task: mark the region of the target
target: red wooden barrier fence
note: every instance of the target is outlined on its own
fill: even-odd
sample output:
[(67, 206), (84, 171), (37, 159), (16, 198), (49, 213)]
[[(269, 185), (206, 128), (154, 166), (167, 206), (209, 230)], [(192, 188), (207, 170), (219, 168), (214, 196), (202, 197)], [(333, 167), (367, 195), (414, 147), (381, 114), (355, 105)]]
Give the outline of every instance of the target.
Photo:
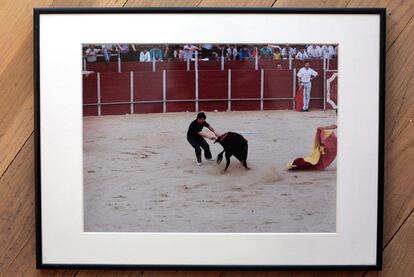
[[(101, 115), (139, 113), (151, 113), (193, 111), (200, 110), (210, 111), (217, 110), (222, 111), (229, 110), (256, 110), (293, 109), (295, 76), (293, 70), (260, 69), (262, 70), (198, 70), (198, 78), (196, 83), (196, 71), (178, 70), (162, 71), (110, 72), (91, 74), (84, 78), (83, 87), (84, 115)], [(317, 70), (320, 77), (312, 82), (311, 109), (322, 109), (324, 105), (324, 87), (323, 70)]]
[[(153, 71), (153, 62), (145, 62), (131, 61), (129, 62), (122, 62), (120, 65), (121, 72), (140, 71)], [(236, 60), (224, 60), (224, 70), (230, 69), (235, 70), (255, 70), (255, 60), (242, 61)], [(97, 72), (118, 72), (118, 62), (111, 62), (109, 63), (86, 63), (86, 67), (85, 70)], [(187, 70), (187, 62), (179, 61), (164, 61), (155, 63), (155, 71), (172, 70)], [(289, 60), (270, 60), (258, 59), (258, 69), (276, 69), (276, 64), (281, 63), (283, 69), (289, 69)], [(221, 70), (221, 61), (198, 61), (198, 70)], [(323, 60), (311, 60), (311, 67), (315, 69), (323, 69)], [(332, 59), (326, 62), (329, 70), (337, 70), (337, 59)], [(303, 61), (293, 59), (291, 62), (293, 68), (300, 69), (303, 65)], [(189, 65), (189, 69), (194, 71), (194, 60)]]

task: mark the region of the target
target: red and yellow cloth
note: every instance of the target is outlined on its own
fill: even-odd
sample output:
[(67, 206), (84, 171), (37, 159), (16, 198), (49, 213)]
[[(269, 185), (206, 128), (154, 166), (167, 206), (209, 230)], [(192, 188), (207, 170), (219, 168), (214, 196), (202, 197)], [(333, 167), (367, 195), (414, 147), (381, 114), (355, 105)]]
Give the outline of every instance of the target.
[(304, 91), (304, 87), (305, 86), (301, 85), (298, 90), (295, 96), (295, 110), (299, 112), (302, 110), (303, 106)]
[(335, 160), (337, 152), (337, 137), (335, 133), (332, 128), (318, 127), (314, 140), (313, 150), (306, 158), (300, 157), (294, 160), (287, 165), (289, 170), (322, 170), (326, 168)]

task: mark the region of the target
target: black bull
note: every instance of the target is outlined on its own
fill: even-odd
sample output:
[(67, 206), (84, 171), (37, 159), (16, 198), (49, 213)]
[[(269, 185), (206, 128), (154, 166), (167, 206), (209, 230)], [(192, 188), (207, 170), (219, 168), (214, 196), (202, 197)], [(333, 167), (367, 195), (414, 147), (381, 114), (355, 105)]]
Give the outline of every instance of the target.
[(247, 165), (248, 143), (244, 137), (237, 133), (229, 132), (222, 135), (216, 139), (215, 143), (220, 143), (224, 149), (217, 157), (217, 164), (220, 164), (223, 158), (223, 153), (225, 153), (226, 163), (225, 172), (229, 166), (230, 162), (230, 157), (235, 156), (243, 165), (247, 169), (251, 169)]

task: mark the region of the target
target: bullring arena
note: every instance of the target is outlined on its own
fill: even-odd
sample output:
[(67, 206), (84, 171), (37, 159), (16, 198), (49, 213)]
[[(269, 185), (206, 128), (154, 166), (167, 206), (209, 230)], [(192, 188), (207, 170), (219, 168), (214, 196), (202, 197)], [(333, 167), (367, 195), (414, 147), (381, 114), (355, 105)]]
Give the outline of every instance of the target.
[[(123, 66), (127, 72), (104, 71), (111, 66), (115, 68), (118, 64), (88, 64), (92, 73), (84, 79), (84, 117), (83, 121), (84, 163), (84, 231), (103, 232), (336, 232), (336, 159), (326, 170), (314, 171), (287, 171), (286, 164), (296, 158), (308, 155), (312, 149), (316, 128), (338, 123), (336, 113), (330, 108), (326, 93), (326, 67), (315, 68), (323, 76), (315, 80), (312, 90), (311, 112), (296, 112), (293, 107), (296, 87), (294, 75), (295, 69), (274, 70), (270, 61), (257, 66), (254, 61), (233, 61), (232, 68), (221, 68), (220, 62), (199, 62), (191, 68), (186, 68), (187, 62), (166, 62), (156, 64), (161, 68), (153, 70), (152, 63)], [(225, 161), (218, 165), (213, 161), (203, 160), (201, 166), (196, 166), (194, 150), (186, 139), (188, 125), (202, 109), (206, 113), (208, 122), (220, 133), (231, 131), (240, 133), (248, 140), (249, 148), (247, 162), (251, 170), (245, 170), (239, 161), (232, 156), (229, 170), (224, 173)], [(214, 158), (223, 148), (218, 144), (208, 141)], [(216, 65), (218, 69), (198, 69)], [(184, 70), (167, 69), (181, 66)], [(237, 69), (236, 62), (240, 62), (241, 69)], [(150, 66), (148, 71), (139, 67)]]

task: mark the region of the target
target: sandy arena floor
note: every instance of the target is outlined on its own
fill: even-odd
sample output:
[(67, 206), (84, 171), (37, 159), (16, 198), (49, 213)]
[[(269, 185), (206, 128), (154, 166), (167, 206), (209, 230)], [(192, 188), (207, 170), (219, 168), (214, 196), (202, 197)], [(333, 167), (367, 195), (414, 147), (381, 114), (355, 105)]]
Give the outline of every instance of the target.
[[(189, 123), (195, 118), (196, 113), (177, 113), (90, 117), (84, 117), (84, 183), (85, 231), (134, 232), (335, 232), (336, 214), (336, 160), (326, 171), (312, 172), (291, 172), (286, 170), (286, 164), (296, 157), (305, 156), (310, 152), (317, 127), (336, 123), (335, 112), (313, 111), (309, 113), (300, 113), (292, 111), (257, 111), (253, 112), (207, 112), (207, 121), (220, 133), (231, 131), (241, 132), (249, 142), (248, 166), (252, 169), (247, 172), (233, 156), (227, 173), (223, 173), (225, 160), (219, 165), (210, 161), (203, 161), (202, 166), (196, 166), (194, 150), (186, 140), (186, 134)], [(209, 142), (214, 158), (222, 150), (222, 146)]]

